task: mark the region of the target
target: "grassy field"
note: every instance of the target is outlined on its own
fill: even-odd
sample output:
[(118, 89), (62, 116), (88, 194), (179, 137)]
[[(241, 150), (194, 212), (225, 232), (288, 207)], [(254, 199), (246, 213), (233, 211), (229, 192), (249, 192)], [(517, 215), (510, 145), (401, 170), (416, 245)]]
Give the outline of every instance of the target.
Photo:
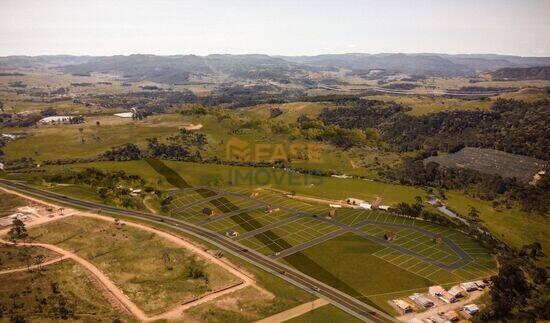
[[(10, 129), (6, 131), (26, 131), (28, 136), (9, 143), (5, 148), (5, 152), (8, 159), (15, 159), (23, 157), (31, 157), (37, 161), (74, 158), (86, 158), (95, 157), (113, 147), (129, 143), (145, 146), (147, 138), (157, 137), (162, 138), (175, 134), (178, 129), (176, 125), (164, 125), (146, 126), (149, 121), (135, 122), (110, 116), (88, 117), (85, 124), (73, 125), (45, 126), (28, 129)], [(96, 126), (96, 121), (100, 121), (100, 126)], [(81, 133), (79, 129), (83, 129)]]
[[(346, 199), (348, 196), (372, 201), (378, 196), (382, 198), (382, 204), (392, 205), (403, 201), (413, 203), (415, 196), (424, 196), (426, 192), (417, 188), (359, 179), (342, 179), (284, 172), (278, 169), (245, 167), (170, 161), (165, 161), (165, 163), (187, 181), (192, 186), (208, 185), (218, 187), (238, 187), (245, 188), (268, 187), (289, 191), (294, 191), (298, 194), (302, 194), (334, 199)], [(76, 169), (91, 167), (107, 170), (124, 170), (129, 174), (140, 175), (149, 185), (164, 189), (174, 188), (169, 183), (144, 161), (131, 161), (129, 162), (101, 162), (74, 164), (69, 167)], [(66, 168), (68, 166), (45, 166), (45, 170), (56, 171)]]
[[(447, 199), (445, 202), (450, 208), (464, 215), (468, 214), (470, 207), (474, 207), (480, 211), (480, 218), (493, 234), (506, 243), (519, 249), (524, 245), (539, 241), (542, 245), (546, 254), (550, 249), (550, 239), (548, 235), (548, 228), (550, 225), (550, 218), (541, 215), (524, 212), (516, 208), (508, 209), (504, 208), (500, 209), (493, 208), (492, 203), (488, 201), (483, 201), (465, 196), (462, 192), (450, 191), (446, 193)], [(546, 257), (541, 259), (541, 264), (546, 266), (550, 265), (550, 260)]]
[[(234, 304), (230, 304), (232, 313), (233, 317), (239, 317), (239, 320), (250, 321), (252, 317), (262, 318), (267, 317), (296, 306), (313, 300), (315, 297), (309, 293), (295, 286), (290, 284), (284, 280), (250, 264), (241, 259), (225, 252), (224, 257), (237, 266), (243, 268), (254, 276), (258, 285), (271, 293), (273, 297), (266, 297), (266, 294), (254, 292), (254, 297), (257, 302), (247, 302), (247, 311), (241, 311), (242, 306), (236, 309)], [(213, 302), (190, 309), (188, 314), (194, 317), (201, 316), (203, 312), (207, 312), (209, 320), (215, 322), (226, 322), (228, 307), (222, 296), (221, 302)], [(162, 227), (154, 223), (145, 222), (146, 225), (159, 228), (173, 234), (190, 240), (203, 249), (208, 250), (218, 250), (216, 246), (198, 240), (193, 236), (186, 235), (180, 231), (176, 231), (170, 228)], [(241, 292), (249, 295), (249, 289), (247, 288), (237, 292), (239, 296)], [(231, 298), (236, 293), (230, 293), (227, 297)], [(135, 219), (128, 219), (133, 221), (142, 222)]]
[(237, 283), (238, 279), (216, 265), (203, 263), (203, 267), (208, 279), (189, 279), (186, 273), (191, 263), (192, 258), (202, 261), (192, 253), (165, 240), (152, 233), (125, 226), (116, 226), (114, 222), (110, 222), (87, 218), (73, 217), (49, 223), (44, 226), (34, 228), (30, 230), (30, 237), (43, 242), (52, 243), (64, 248), (74, 251), (84, 258), (92, 262), (118, 285), (124, 292), (131, 299), (148, 314), (156, 314), (180, 302), (187, 300), (211, 290), (216, 290)]
[(12, 214), (14, 210), (18, 207), (27, 205), (26, 201), (23, 199), (15, 195), (5, 193), (5, 192), (0, 190), (0, 217), (6, 216)]
[(1, 244), (0, 245), (0, 271), (27, 267), (29, 265), (31, 266), (35, 264), (34, 261), (38, 255), (44, 255), (44, 261), (48, 261), (61, 256), (47, 249), (42, 248), (38, 247), (25, 247)]
[(362, 321), (336, 307), (331, 304), (328, 304), (313, 310), (295, 318), (285, 321), (287, 323), (331, 323), (335, 322), (358, 323)]
[(67, 319), (75, 321), (91, 322), (121, 320), (127, 321), (131, 318), (126, 314), (112, 305), (102, 293), (98, 283), (83, 269), (73, 262), (67, 260), (62, 262), (50, 265), (42, 272), (20, 272), (9, 275), (0, 275), (0, 309), (3, 316), (0, 320), (8, 322), (10, 318), (23, 317), (26, 321), (45, 322), (62, 321), (60, 305), (70, 310)]

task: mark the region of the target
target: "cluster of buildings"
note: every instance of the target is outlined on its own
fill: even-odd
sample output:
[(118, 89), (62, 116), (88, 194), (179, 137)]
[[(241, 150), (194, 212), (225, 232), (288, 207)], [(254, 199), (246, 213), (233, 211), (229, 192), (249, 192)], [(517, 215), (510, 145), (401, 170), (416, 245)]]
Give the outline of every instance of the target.
[[(409, 296), (408, 299), (395, 299), (391, 301), (392, 305), (403, 314), (415, 312), (415, 308), (425, 309), (437, 307), (440, 304), (451, 304), (456, 302), (461, 299), (467, 299), (470, 292), (482, 290), (486, 287), (486, 283), (480, 280), (479, 281), (465, 282), (454, 286), (447, 290), (439, 285), (428, 287), (428, 294), (419, 293), (415, 293)], [(434, 323), (455, 322), (462, 318), (468, 319), (480, 310), (476, 304), (469, 304), (462, 307), (458, 312), (454, 310), (443, 311), (437, 314), (423, 320), (415, 319), (408, 321), (413, 323), (422, 322)], [(457, 305), (456, 309), (461, 308)]]
[(368, 210), (375, 209), (385, 210), (385, 211), (389, 210), (390, 206), (384, 205), (372, 204), (360, 199), (350, 197), (346, 199), (346, 202), (350, 207), (360, 209), (364, 209)]
[(48, 116), (50, 117), (46, 117), (39, 120), (39, 123), (44, 124), (64, 123), (70, 123), (73, 116)]

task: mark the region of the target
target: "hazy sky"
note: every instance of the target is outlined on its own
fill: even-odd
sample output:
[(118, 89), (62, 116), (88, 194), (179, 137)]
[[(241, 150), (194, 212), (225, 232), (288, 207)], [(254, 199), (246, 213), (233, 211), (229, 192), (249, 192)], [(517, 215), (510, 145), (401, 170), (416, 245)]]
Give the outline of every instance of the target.
[(488, 53), (514, 54), (527, 56), (550, 56), (550, 0), (336, 0), (331, 1), (317, 0), (203, 0), (199, 1), (131, 0), (98, 1), (94, 0), (0, 0), (0, 55), (22, 54), (27, 55), (56, 54), (103, 55), (140, 53), (161, 54), (261, 53), (287, 55), (312, 55), (326, 53), (363, 52), (367, 53), (390, 52)]

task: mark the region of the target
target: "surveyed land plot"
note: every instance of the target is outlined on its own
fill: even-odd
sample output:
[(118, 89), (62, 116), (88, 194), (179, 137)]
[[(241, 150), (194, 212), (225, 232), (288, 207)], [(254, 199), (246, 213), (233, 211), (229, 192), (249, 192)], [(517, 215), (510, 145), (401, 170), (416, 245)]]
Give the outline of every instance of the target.
[[(287, 248), (282, 244), (278, 244), (282, 239), (293, 246), (303, 244), (314, 239), (339, 229), (339, 227), (331, 224), (320, 222), (312, 218), (300, 218), (295, 221), (272, 229), (270, 232), (274, 233), (277, 238), (272, 240), (272, 235), (268, 233), (261, 233), (253, 237), (240, 241), (244, 244), (266, 255), (272, 254), (274, 249), (277, 252), (285, 250)], [(268, 243), (264, 243), (259, 241), (266, 241), (267, 238)]]
[(206, 228), (220, 233), (224, 233), (230, 231), (234, 231), (240, 233), (244, 233), (249, 231), (242, 228), (249, 228), (253, 230), (259, 229), (267, 225), (273, 224), (286, 219), (292, 215), (292, 213), (286, 212), (281, 210), (269, 213), (262, 209), (259, 209), (251, 211), (245, 212), (246, 216), (242, 213), (237, 214), (217, 221), (213, 221), (205, 225)]

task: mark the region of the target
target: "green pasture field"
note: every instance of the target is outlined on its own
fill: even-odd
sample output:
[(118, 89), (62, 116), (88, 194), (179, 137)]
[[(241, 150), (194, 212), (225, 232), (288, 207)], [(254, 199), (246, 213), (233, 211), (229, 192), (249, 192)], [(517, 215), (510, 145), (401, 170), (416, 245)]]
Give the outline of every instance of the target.
[(181, 302), (188, 300), (212, 290), (216, 290), (236, 284), (240, 280), (216, 265), (204, 263), (204, 270), (208, 276), (208, 281), (201, 279), (187, 279), (186, 272), (192, 257), (197, 257), (192, 253), (152, 233), (125, 226), (117, 226), (112, 222), (80, 217), (70, 217), (31, 229), (29, 234), (33, 239), (43, 242), (52, 243), (66, 249), (72, 250), (93, 263), (117, 284), (124, 292), (131, 299), (148, 314), (158, 314)]
[[(14, 310), (14, 317), (20, 316), (29, 321), (45, 322), (61, 321), (59, 305), (61, 297), (65, 299), (66, 307), (75, 311), (76, 318), (69, 317), (70, 320), (86, 321), (90, 322), (122, 320), (127, 321), (132, 320), (127, 314), (111, 304), (101, 292), (101, 286), (86, 270), (70, 260), (60, 262), (46, 266), (41, 273), (24, 271), (6, 275), (0, 275), (0, 307), (5, 308), (3, 320), (8, 321), (12, 315), (8, 311)], [(53, 291), (53, 286), (57, 286), (57, 293)], [(46, 304), (42, 301), (46, 299)]]
[[(38, 128), (12, 129), (5, 130), (25, 131), (29, 136), (10, 142), (4, 149), (8, 160), (24, 157), (30, 157), (37, 161), (78, 158), (90, 158), (95, 157), (113, 147), (129, 143), (133, 143), (142, 146), (146, 146), (146, 139), (154, 137), (161, 138), (173, 135), (178, 131), (177, 126), (160, 126), (148, 127), (145, 122), (132, 122), (131, 120), (115, 119), (116, 117), (107, 116), (103, 117), (88, 118), (86, 124), (66, 125), (55, 125), (39, 126)], [(100, 121), (100, 126), (95, 125), (95, 121)], [(84, 129), (81, 133), (79, 129)]]
[[(414, 203), (416, 196), (424, 196), (426, 192), (418, 188), (360, 179), (342, 179), (286, 172), (279, 169), (194, 163), (174, 161), (163, 161), (166, 165), (174, 170), (192, 186), (210, 186), (223, 188), (230, 187), (237, 187), (245, 189), (251, 189), (261, 187), (278, 189), (290, 192), (294, 191), (298, 194), (308, 195), (332, 199), (345, 199), (349, 196), (373, 202), (378, 196), (382, 198), (382, 204), (390, 205), (402, 202)], [(56, 171), (68, 168), (80, 169), (90, 167), (107, 170), (123, 170), (130, 174), (139, 175), (150, 185), (163, 189), (175, 188), (169, 184), (144, 161), (130, 161), (128, 162), (99, 162), (75, 164), (59, 166), (44, 166), (45, 170)]]
[[(550, 252), (550, 239), (547, 228), (550, 226), (550, 219), (542, 215), (524, 212), (515, 207), (511, 209), (502, 208), (496, 209), (492, 206), (491, 202), (475, 199), (465, 195), (458, 191), (449, 191), (446, 193), (447, 199), (445, 202), (448, 207), (463, 215), (467, 215), (471, 206), (480, 211), (480, 219), (494, 235), (506, 243), (519, 249), (524, 245), (536, 242), (542, 243), (544, 253)], [(550, 266), (550, 261), (547, 256), (539, 260), (542, 265)]]

